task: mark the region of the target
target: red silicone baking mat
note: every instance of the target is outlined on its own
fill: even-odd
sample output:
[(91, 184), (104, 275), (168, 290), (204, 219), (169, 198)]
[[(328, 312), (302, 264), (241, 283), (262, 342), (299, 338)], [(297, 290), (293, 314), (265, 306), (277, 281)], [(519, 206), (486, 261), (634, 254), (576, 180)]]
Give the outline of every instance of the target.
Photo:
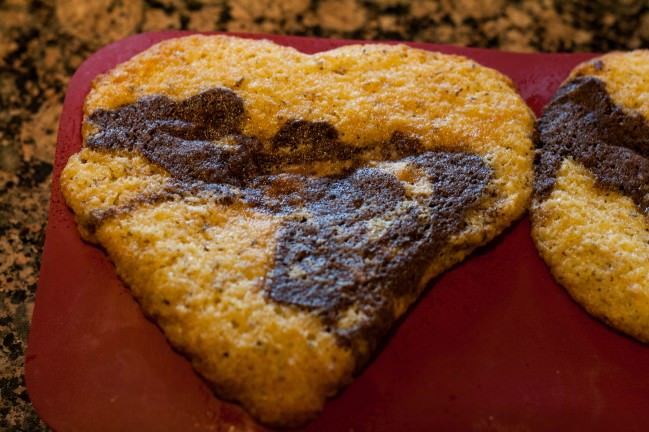
[[(313, 431), (505, 430), (510, 431), (580, 430), (645, 430), (649, 420), (649, 348), (613, 331), (586, 315), (555, 282), (535, 251), (529, 235), (529, 223), (525, 218), (461, 265), (441, 276), (403, 321), (381, 354), (339, 397), (329, 401), (323, 413), (306, 428)], [(192, 370), (187, 361), (168, 346), (158, 328), (145, 319), (100, 249), (81, 242), (72, 216), (61, 198), (58, 175), (69, 156), (80, 148), (81, 106), (93, 78), (156, 42), (185, 33), (152, 33), (131, 37), (100, 50), (79, 68), (69, 85), (60, 125), (48, 229), (26, 361), (27, 385), (33, 404), (46, 423), (58, 431), (181, 431), (236, 430), (254, 425), (239, 407), (216, 400)], [(509, 75), (537, 114), (573, 66), (593, 55), (520, 54), (414, 43), (415, 47), (465, 55)], [(262, 36), (311, 54), (352, 42), (290, 37)]]

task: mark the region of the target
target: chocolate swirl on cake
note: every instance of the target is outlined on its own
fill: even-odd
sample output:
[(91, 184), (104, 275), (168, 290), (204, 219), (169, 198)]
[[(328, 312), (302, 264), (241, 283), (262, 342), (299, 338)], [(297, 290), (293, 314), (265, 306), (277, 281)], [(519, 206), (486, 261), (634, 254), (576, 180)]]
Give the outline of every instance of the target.
[(560, 164), (564, 159), (569, 157), (582, 164), (594, 174), (600, 187), (617, 191), (630, 197), (642, 213), (649, 214), (649, 123), (642, 115), (625, 110), (615, 104), (608, 93), (604, 82), (594, 76), (585, 76), (575, 78), (563, 85), (545, 110), (537, 125), (536, 144), (538, 151), (535, 163), (535, 193), (538, 199), (544, 199), (551, 193)]
[[(97, 110), (87, 119), (99, 129), (87, 139), (87, 148), (105, 152), (136, 152), (171, 175), (164, 192), (155, 196), (143, 197), (119, 210), (112, 210), (97, 216), (97, 225), (104, 218), (132, 210), (142, 203), (174, 199), (188, 193), (209, 193), (217, 200), (238, 200), (260, 211), (285, 216), (277, 236), (274, 262), (263, 287), (269, 299), (317, 311), (343, 342), (354, 344), (355, 339), (363, 338), (363, 349), (356, 347), (360, 357), (371, 351), (392, 326), (393, 299), (415, 296), (426, 268), (450, 237), (464, 229), (465, 213), (479, 201), (492, 176), (492, 171), (479, 155), (461, 152), (427, 150), (417, 138), (395, 131), (388, 142), (351, 145), (341, 141), (337, 130), (327, 122), (287, 121), (267, 143), (242, 133), (245, 112), (243, 100), (230, 89), (216, 88), (178, 102), (162, 96), (151, 96), (112, 111)], [(396, 176), (377, 167), (381, 161), (402, 161), (415, 176), (423, 176), (434, 192), (418, 205), (404, 205), (407, 193), (402, 183)], [(351, 306), (371, 318), (361, 322), (358, 328), (336, 329), (341, 312)], [(379, 235), (372, 232), (372, 222), (388, 214), (394, 215)], [(334, 161), (336, 168), (325, 175), (316, 175), (314, 164)]]

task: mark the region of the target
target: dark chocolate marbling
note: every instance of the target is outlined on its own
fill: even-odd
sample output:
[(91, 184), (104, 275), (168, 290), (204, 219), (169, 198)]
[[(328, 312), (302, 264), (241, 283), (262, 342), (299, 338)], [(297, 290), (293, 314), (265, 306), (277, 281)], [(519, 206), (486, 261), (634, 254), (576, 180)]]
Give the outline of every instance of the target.
[[(466, 212), (479, 203), (493, 174), (489, 165), (477, 154), (426, 149), (418, 138), (396, 131), (384, 142), (342, 142), (336, 128), (328, 123), (293, 119), (285, 122), (273, 137), (264, 140), (243, 133), (244, 101), (231, 89), (213, 88), (178, 102), (163, 96), (149, 96), (114, 110), (96, 110), (88, 118), (99, 130), (85, 142), (90, 149), (102, 152), (127, 151), (137, 153), (153, 164), (163, 168), (171, 174), (162, 191), (138, 197), (120, 206), (94, 213), (86, 229), (91, 231), (107, 218), (130, 212), (143, 203), (173, 200), (186, 194), (204, 193), (219, 202), (240, 200), (258, 211), (285, 217), (278, 228), (274, 258), (263, 288), (269, 301), (300, 306), (319, 315), (340, 343), (351, 346), (359, 369), (394, 324), (393, 303), (397, 298), (413, 298), (420, 289), (419, 284), (429, 264), (446, 245), (449, 237), (463, 231)], [(409, 201), (404, 186), (395, 175), (375, 167), (372, 163), (389, 160), (405, 162), (413, 176), (425, 178), (435, 192), (432, 196), (413, 198), (418, 204), (399, 209)], [(341, 328), (338, 323), (350, 306), (366, 317), (351, 327)], [(328, 162), (337, 167), (326, 175), (314, 175), (313, 163)], [(387, 214), (387, 228), (380, 234), (372, 230), (371, 222)]]
[(47, 206), (58, 119), (68, 79), (81, 62), (100, 46), (137, 32), (172, 29), (247, 31), (348, 38), (413, 40), (524, 51), (601, 51), (649, 47), (649, 6), (646, 0), (573, 0), (567, 1), (545, 0), (460, 0), (456, 1), (398, 0), (194, 0), (98, 0), (90, 2), (79, 0), (0, 0), (0, 229), (0, 430), (47, 430), (30, 406), (23, 379), (23, 357), (29, 325), (47, 216)]
[(615, 104), (608, 93), (604, 82), (593, 76), (579, 76), (564, 84), (546, 107), (542, 116), (537, 122), (535, 141), (538, 151), (535, 163), (535, 196), (541, 200), (547, 198), (552, 191), (557, 173), (564, 159), (569, 157), (582, 164), (594, 174), (599, 186), (609, 190), (617, 191), (630, 197), (642, 213), (649, 214), (649, 124), (641, 114), (628, 112)]

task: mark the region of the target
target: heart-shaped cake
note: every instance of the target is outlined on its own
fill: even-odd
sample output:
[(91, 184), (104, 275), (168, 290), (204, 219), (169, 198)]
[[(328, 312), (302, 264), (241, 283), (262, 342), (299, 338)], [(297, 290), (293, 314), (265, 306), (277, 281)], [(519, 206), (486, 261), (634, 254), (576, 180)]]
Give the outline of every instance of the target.
[(162, 42), (96, 79), (84, 105), (84, 148), (70, 159), (61, 176), (62, 193), (75, 215), (83, 239), (102, 245), (145, 312), (160, 327), (174, 348), (186, 355), (219, 396), (240, 402), (256, 419), (268, 425), (293, 426), (306, 422), (363, 368), (396, 321), (420, 295), (429, 280), (493, 238), (524, 212), (532, 190), (533, 116), (507, 78), (468, 59), (399, 46), (355, 45), (311, 55), (268, 42), (221, 36), (190, 36)]
[(567, 288), (570, 294), (592, 314), (616, 328), (649, 344), (649, 50), (624, 53), (611, 53), (577, 66), (546, 108), (538, 123), (536, 139), (539, 150), (535, 171), (535, 192), (532, 208), (532, 234), (538, 249), (558, 281)]

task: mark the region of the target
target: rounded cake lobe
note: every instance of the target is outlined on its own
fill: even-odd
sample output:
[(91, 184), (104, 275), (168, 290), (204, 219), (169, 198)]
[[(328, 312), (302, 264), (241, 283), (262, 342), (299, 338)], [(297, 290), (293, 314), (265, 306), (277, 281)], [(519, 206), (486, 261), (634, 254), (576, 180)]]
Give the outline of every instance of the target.
[(555, 277), (586, 310), (615, 328), (649, 344), (649, 97), (649, 51), (641, 50), (628, 53), (612, 53), (592, 60), (576, 67), (539, 120), (537, 128), (538, 150), (535, 172), (535, 192), (531, 210), (533, 237), (539, 251)]
[[(392, 324), (415, 300), (430, 279), (497, 235), (524, 212), (532, 190), (532, 114), (507, 78), (468, 59), (398, 46), (376, 45), (348, 46), (310, 56), (269, 42), (219, 36), (193, 36), (164, 41), (96, 79), (84, 106), (84, 150), (70, 159), (61, 181), (64, 194), (86, 236), (102, 245), (145, 312), (156, 321), (174, 347), (188, 356), (194, 367), (222, 397), (240, 402), (254, 417), (267, 424), (287, 427), (303, 423), (321, 410), (325, 400), (350, 382)], [(370, 264), (387, 273), (402, 271), (398, 258), (417, 267), (407, 285), (380, 297), (363, 277), (362, 266)], [(315, 280), (336, 273), (316, 271), (321, 265), (351, 280), (341, 291), (296, 299), (288, 295), (312, 285), (297, 283), (302, 277)], [(369, 291), (364, 305), (347, 293), (364, 282)], [(396, 198), (382, 206), (381, 194)]]

